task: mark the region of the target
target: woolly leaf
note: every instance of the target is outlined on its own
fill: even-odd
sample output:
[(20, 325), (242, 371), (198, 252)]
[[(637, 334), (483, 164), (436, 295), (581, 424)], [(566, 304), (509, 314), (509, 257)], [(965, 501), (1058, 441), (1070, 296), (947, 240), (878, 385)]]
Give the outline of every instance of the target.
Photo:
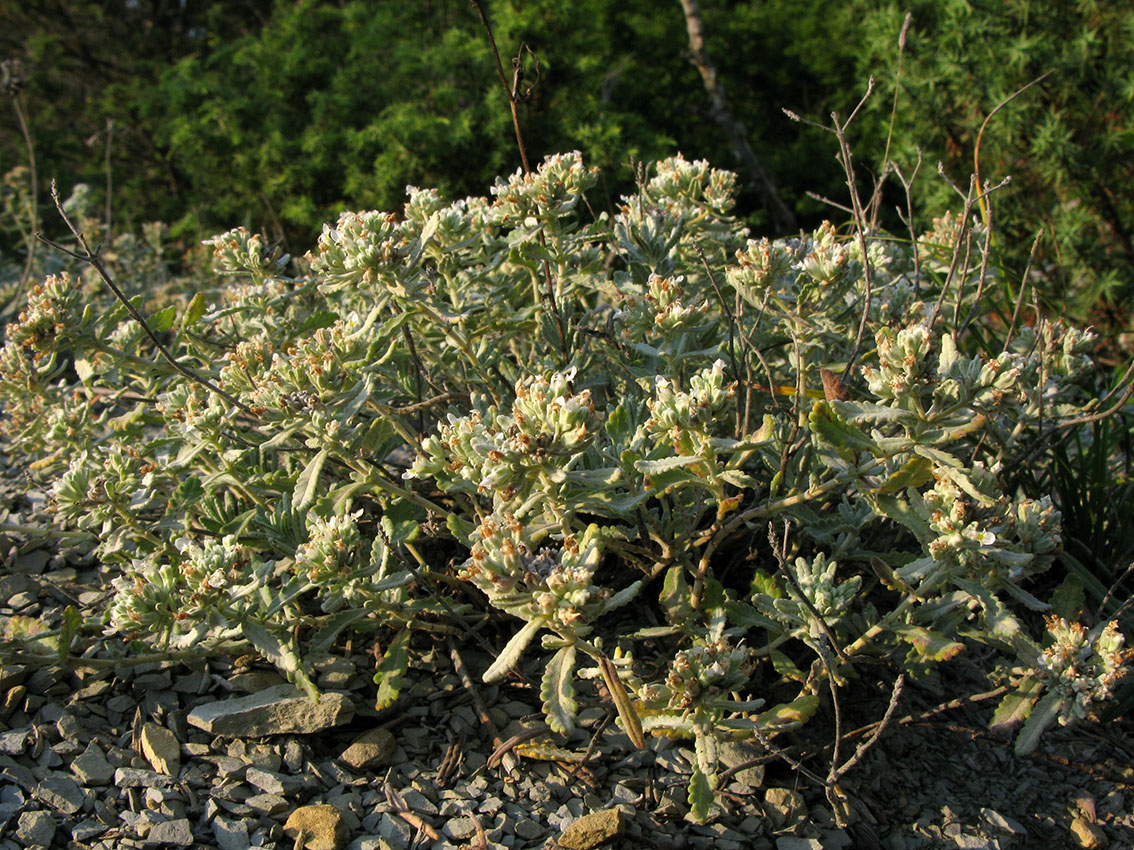
[(1063, 706), (1065, 698), (1059, 693), (1055, 691), (1050, 691), (1040, 699), (1033, 708), (1017, 738), (1014, 751), (1018, 755), (1026, 755), (1034, 751), (1042, 734), (1058, 716)]
[(1050, 604), (1053, 613), (1067, 621), (1076, 622), (1080, 619), (1085, 599), (1084, 586), (1082, 579), (1076, 573), (1068, 573), (1064, 580), (1057, 586), (1052, 595)]
[(891, 495), (902, 492), (910, 487), (919, 487), (933, 480), (933, 463), (922, 456), (914, 456), (893, 473), (876, 491), (881, 495)]
[(324, 464), (328, 456), (328, 449), (321, 449), (308, 463), (297, 479), (292, 496), (292, 501), (295, 508), (301, 510), (307, 508), (314, 500), (318, 487), (320, 475)]
[(790, 703), (779, 704), (760, 714), (756, 719), (759, 726), (764, 732), (779, 731), (806, 723), (816, 711), (820, 703), (819, 696), (812, 694), (808, 694), (800, 697)]
[(182, 330), (195, 326), (205, 314), (207, 307), (206, 299), (202, 292), (196, 292), (186, 308), (182, 323)]
[(483, 675), (483, 679), (487, 684), (503, 677), (518, 661), (523, 652), (544, 624), (544, 619), (536, 619), (527, 622), (509, 641), (503, 649), (498, 657)]
[(861, 430), (843, 419), (828, 401), (817, 401), (813, 406), (809, 415), (810, 428), (821, 440), (837, 448), (875, 453), (878, 445)]
[(1005, 733), (1026, 720), (1030, 715), (1042, 689), (1042, 683), (1036, 677), (1029, 677), (1015, 689), (1005, 694), (995, 710), (989, 725), (990, 732), (998, 733)]
[(951, 659), (964, 649), (964, 644), (952, 640), (945, 635), (922, 627), (909, 624), (895, 624), (890, 626), (900, 638), (910, 644), (917, 654), (920, 661), (928, 661), (941, 662)]
[(693, 819), (700, 823), (706, 823), (713, 801), (713, 791), (709, 779), (698, 767), (694, 769), (689, 785), (688, 798)]
[(165, 308), (153, 314), (147, 321), (148, 326), (156, 333), (167, 331), (173, 326), (177, 313), (177, 305), (170, 305)]
[(262, 656), (285, 674), (288, 679), (301, 688), (313, 699), (318, 699), (318, 691), (304, 669), (294, 637), (289, 633), (269, 629), (253, 621), (247, 621), (242, 624), (242, 633)]
[(410, 629), (403, 629), (390, 643), (376, 669), (374, 680), (378, 687), (375, 703), (375, 709), (380, 710), (394, 703), (400, 692), (409, 661), (408, 646)]
[(573, 683), (576, 653), (575, 645), (568, 645), (560, 648), (552, 657), (545, 669), (542, 679), (540, 695), (543, 701), (543, 711), (551, 729), (559, 734), (567, 735), (574, 731), (577, 705), (574, 695)]

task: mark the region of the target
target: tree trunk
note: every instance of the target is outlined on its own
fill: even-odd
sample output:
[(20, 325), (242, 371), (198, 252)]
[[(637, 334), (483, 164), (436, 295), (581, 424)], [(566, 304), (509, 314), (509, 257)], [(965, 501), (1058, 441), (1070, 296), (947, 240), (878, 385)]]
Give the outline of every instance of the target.
[(735, 154), (749, 178), (759, 192), (777, 233), (786, 234), (796, 230), (795, 217), (782, 200), (776, 188), (769, 179), (749, 143), (746, 129), (735, 117), (730, 110), (723, 86), (716, 70), (705, 49), (704, 26), (698, 0), (680, 0), (684, 12), (690, 45), (691, 60), (698, 70), (710, 100), (712, 117), (724, 131)]

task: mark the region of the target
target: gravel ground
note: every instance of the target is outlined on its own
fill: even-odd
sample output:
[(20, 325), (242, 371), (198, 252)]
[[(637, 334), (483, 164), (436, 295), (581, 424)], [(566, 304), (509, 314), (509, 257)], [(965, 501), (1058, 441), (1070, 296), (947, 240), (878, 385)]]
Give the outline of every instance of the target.
[[(35, 848), (308, 848), (318, 850), (409, 848), (694, 848), (795, 850), (977, 848), (1134, 847), (1130, 722), (1080, 727), (1051, 733), (1033, 758), (1015, 758), (1010, 743), (983, 733), (989, 708), (977, 705), (941, 713), (922, 723), (894, 724), (842, 783), (853, 814), (845, 830), (834, 825), (823, 793), (780, 762), (752, 765), (754, 750), (727, 748), (723, 759), (735, 768), (720, 792), (718, 817), (706, 827), (688, 822), (685, 795), (693, 755), (686, 743), (653, 737), (645, 750), (635, 750), (597, 696), (582, 694), (581, 727), (566, 741), (540, 737), (539, 697), (532, 670), (496, 685), (469, 685), (491, 661), (479, 648), (441, 644), (420, 646), (398, 704), (382, 712), (373, 711), (373, 657), (367, 645), (315, 659), (316, 682), (329, 696), (314, 706), (253, 656), (179, 664), (62, 667), (41, 663), (3, 663), (0, 677), (0, 850)], [(65, 604), (95, 611), (109, 601), (100, 567), (1, 533), (0, 622), (17, 615), (58, 622)], [(45, 523), (42, 493), (9, 500), (9, 523)], [(916, 714), (948, 697), (913, 685), (898, 712)], [(885, 696), (877, 705), (855, 706), (866, 719), (881, 716)], [(823, 732), (806, 728), (812, 744)]]

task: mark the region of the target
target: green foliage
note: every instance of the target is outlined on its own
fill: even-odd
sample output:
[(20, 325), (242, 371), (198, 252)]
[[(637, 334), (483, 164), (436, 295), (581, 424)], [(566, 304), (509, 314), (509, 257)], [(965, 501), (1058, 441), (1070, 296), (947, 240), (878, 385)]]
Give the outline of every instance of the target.
[[(296, 279), (262, 237), (240, 228), (211, 239), (215, 275), (204, 297), (171, 294), (172, 313), (153, 313), (176, 370), (124, 311), (65, 272), (34, 286), (0, 353), (4, 435), (51, 488), (59, 521), (87, 532), (96, 557), (119, 572), (105, 628), (112, 636), (204, 652), (243, 639), (306, 688), (306, 656), (332, 647), (347, 629), (392, 634), (376, 675), (378, 705), (397, 699), (414, 631), (458, 635), (490, 609), (513, 634), (482, 676), (489, 682), (542, 657), (540, 696), (550, 728), (571, 731), (587, 680), (599, 679), (628, 739), (643, 747), (645, 734), (692, 738), (698, 759), (689, 795), (695, 819), (710, 818), (720, 741), (769, 738), (808, 723), (868, 652), (919, 675), (979, 642), (993, 646), (1019, 679), (1016, 702), (997, 713), (998, 723), (1025, 722), (1020, 747), (1029, 748), (1048, 724), (1093, 717), (1126, 670), (1130, 655), (1114, 622), (1088, 625), (1052, 615), (1040, 640), (1029, 629), (1049, 605), (1036, 595), (1061, 546), (1060, 515), (1048, 496), (1029, 497), (1004, 476), (1085, 409), (1093, 334), (1041, 317), (991, 346), (950, 317), (985, 316), (979, 263), (952, 270), (950, 260), (976, 223), (948, 219), (910, 245), (882, 235), (846, 240), (831, 224), (789, 240), (752, 239), (732, 211), (735, 177), (680, 157), (660, 162), (613, 215), (593, 215), (582, 199), (601, 177), (575, 153), (548, 157), (536, 172), (497, 178), (491, 196), (448, 202), (437, 191), (413, 189), (400, 213), (344, 213), (325, 227)], [(769, 534), (776, 554), (746, 565), (734, 556)], [(644, 617), (609, 617), (629, 604), (653, 609), (653, 629)], [(1071, 613), (1073, 588), (1055, 597), (1060, 612)]]
[[(0, 53), (27, 59), (26, 95), (43, 177), (40, 202), (51, 176), (64, 186), (86, 182), (99, 196), (112, 177), (114, 222), (168, 221), (175, 237), (198, 237), (237, 222), (301, 245), (343, 209), (396, 209), (407, 185), (434, 186), (450, 197), (482, 192), (495, 176), (519, 165), (508, 110), (477, 15), (466, 0), (437, 0), (427, 3), (322, 2), (192, 3), (85, 0), (69, 3), (7, 4), (0, 13)], [(624, 2), (486, 2), (504, 62), (522, 52), (525, 74), (520, 115), (530, 152), (578, 149), (605, 174), (589, 194), (594, 208), (611, 210), (633, 185), (635, 164), (679, 152), (729, 163), (733, 155), (714, 120), (696, 69), (688, 60), (688, 39), (680, 6), (639, 0)], [(780, 108), (822, 115), (853, 100), (853, 39), (829, 36), (852, 27), (852, 15), (811, 0), (804, 4), (704, 4), (711, 52), (730, 88), (734, 111), (791, 203), (815, 222), (821, 207), (803, 194), (809, 188), (833, 195), (842, 179), (821, 135), (787, 121)], [(19, 132), (0, 126), (0, 161), (10, 167), (27, 159)], [(760, 220), (758, 193), (748, 186), (740, 194), (741, 213)]]
[[(1134, 260), (1134, 205), (1129, 187), (1134, 184), (1134, 134), (1130, 116), (1134, 115), (1134, 11), (1125, 4), (1061, 1), (1037, 5), (1025, 2), (934, 2), (863, 4), (861, 67), (876, 75), (880, 94), (870, 106), (878, 117), (888, 116), (896, 83), (899, 101), (891, 155), (907, 175), (912, 172), (920, 147), (926, 172), (941, 164), (962, 190), (975, 169), (994, 185), (1010, 175), (1013, 183), (992, 197), (998, 235), (997, 252), (1008, 267), (1023, 270), (1036, 229), (1044, 233), (1035, 265), (1041, 276), (1040, 294), (1051, 309), (1124, 328), (1129, 326), (1130, 267)], [(959, 203), (952, 189), (940, 180), (922, 179), (914, 196), (925, 215), (938, 215)], [(895, 44), (906, 8), (914, 17), (898, 83)], [(1010, 96), (1042, 76), (1042, 80), (1010, 101)], [(1002, 104), (983, 132), (981, 124)]]

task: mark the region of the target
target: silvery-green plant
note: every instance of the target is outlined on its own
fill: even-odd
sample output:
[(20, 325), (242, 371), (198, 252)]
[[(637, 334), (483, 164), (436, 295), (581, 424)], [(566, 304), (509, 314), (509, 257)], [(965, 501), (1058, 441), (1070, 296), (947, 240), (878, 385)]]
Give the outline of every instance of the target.
[[(952, 317), (982, 317), (980, 268), (952, 263), (965, 223), (951, 218), (913, 244), (873, 234), (851, 240), (831, 224), (789, 240), (753, 239), (729, 212), (735, 179), (702, 163), (668, 159), (611, 215), (590, 215), (584, 195), (598, 177), (573, 153), (496, 183), (490, 197), (448, 202), (432, 191), (411, 188), (403, 211), (343, 213), (303, 261), (289, 266), (257, 235), (238, 229), (212, 239), (214, 285), (149, 313), (149, 323), (177, 363), (169, 363), (122, 306), (59, 274), (33, 288), (0, 353), (4, 437), (52, 488), (59, 521), (85, 532), (92, 552), (118, 571), (115, 606), (98, 626), (110, 637), (209, 652), (243, 640), (309, 689), (304, 656), (333, 649), (345, 630), (388, 636), (376, 678), (380, 706), (397, 699), (412, 631), (461, 636), (471, 618), (491, 609), (512, 635), (484, 675), (500, 679), (526, 660), (542, 659), (541, 700), (552, 730), (572, 731), (586, 679), (599, 679), (632, 743), (654, 733), (693, 738), (698, 758), (690, 798), (695, 818), (710, 814), (720, 740), (770, 737), (808, 722), (864, 653), (886, 656), (916, 675), (983, 640), (1018, 667), (1019, 689), (997, 723), (1027, 722), (1025, 745), (1051, 720), (1086, 717), (1129, 666), (1115, 625), (1049, 621), (1047, 643), (1027, 637), (1030, 619), (1050, 609), (1034, 579), (1052, 568), (1061, 548), (1059, 513), (1046, 494), (1018, 492), (1004, 474), (1094, 403), (1085, 390), (1092, 334), (1041, 318), (990, 348)], [(767, 546), (769, 522), (791, 531), (782, 549)]]

